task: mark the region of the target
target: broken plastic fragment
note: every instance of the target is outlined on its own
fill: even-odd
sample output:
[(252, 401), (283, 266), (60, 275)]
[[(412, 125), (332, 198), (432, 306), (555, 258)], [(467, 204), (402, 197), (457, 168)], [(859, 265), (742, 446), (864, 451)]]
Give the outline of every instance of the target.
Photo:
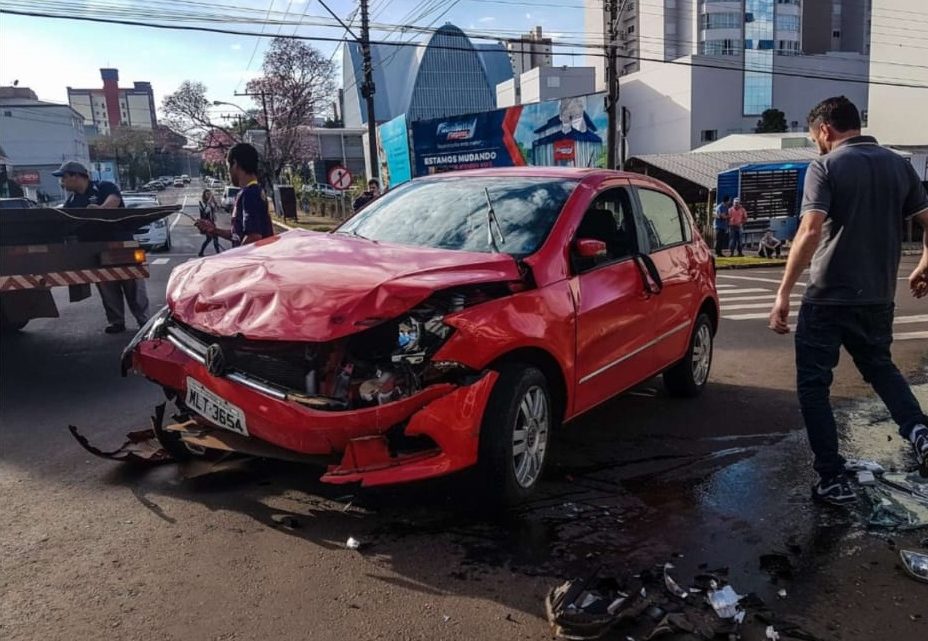
[(919, 581), (928, 582), (928, 555), (918, 552), (907, 550), (900, 550), (900, 557), (908, 574)]
[(857, 472), (857, 481), (859, 485), (866, 486), (871, 486), (876, 484), (876, 478), (873, 472), (866, 470), (862, 470)]
[(735, 592), (730, 586), (726, 586), (719, 590), (710, 591), (707, 596), (707, 602), (715, 611), (718, 616), (723, 619), (729, 619), (737, 616), (739, 612), (738, 605), (742, 597)]
[(777, 594), (779, 598), (784, 599), (787, 597), (787, 593), (786, 589), (780, 589)]
[(884, 469), (878, 462), (867, 460), (860, 460), (848, 460), (845, 464), (845, 470), (851, 472), (868, 471), (877, 474), (884, 474)]
[(140, 465), (156, 465), (171, 462), (175, 460), (162, 446), (156, 435), (156, 430), (161, 428), (163, 422), (165, 407), (163, 403), (155, 407), (155, 415), (150, 417), (151, 427), (148, 429), (130, 432), (126, 436), (126, 441), (118, 449), (111, 451), (103, 451), (91, 445), (75, 426), (70, 425), (69, 430), (72, 435), (84, 449), (98, 457)]
[(744, 610), (738, 610), (733, 619), (736, 623), (740, 625), (744, 620), (746, 613)]
[(356, 550), (360, 549), (362, 543), (353, 537), (349, 537), (346, 543), (346, 547), (349, 549)]
[(664, 570), (663, 574), (664, 578), (664, 582), (667, 589), (671, 594), (681, 599), (686, 599), (689, 595), (687, 591), (681, 588), (669, 574), (669, 570), (674, 568), (673, 564), (667, 563), (664, 566)]
[(767, 641), (780, 641), (780, 636), (773, 626), (767, 626), (766, 631), (766, 637)]

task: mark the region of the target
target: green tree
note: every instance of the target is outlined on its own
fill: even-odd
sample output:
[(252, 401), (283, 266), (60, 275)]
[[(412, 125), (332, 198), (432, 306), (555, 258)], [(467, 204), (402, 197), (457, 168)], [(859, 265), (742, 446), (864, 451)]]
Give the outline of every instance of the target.
[(151, 131), (126, 127), (118, 127), (110, 135), (97, 137), (90, 145), (91, 161), (111, 159), (116, 161), (119, 173), (131, 189), (135, 189), (140, 183), (150, 180), (152, 175), (151, 160), (155, 151), (154, 139)]
[(765, 110), (761, 115), (761, 119), (757, 123), (754, 133), (779, 133), (788, 131), (787, 121), (784, 112), (774, 108)]

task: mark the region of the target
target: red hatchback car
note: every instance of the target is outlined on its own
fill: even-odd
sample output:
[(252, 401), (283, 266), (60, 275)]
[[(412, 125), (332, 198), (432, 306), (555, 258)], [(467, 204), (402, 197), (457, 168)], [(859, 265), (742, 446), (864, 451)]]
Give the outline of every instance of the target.
[(381, 485), (434, 477), (480, 465), (480, 478), (508, 501), (524, 499), (538, 484), (549, 456), (551, 430), (660, 372), (671, 395), (694, 396), (707, 384), (719, 314), (713, 259), (679, 196), (665, 185), (645, 176), (601, 170), (533, 167), (462, 172), (417, 179), (391, 190), (331, 234), (295, 231), (175, 268), (168, 286), (168, 304), (128, 345), (122, 365), (160, 384), (177, 406), (183, 421), (156, 430), (163, 444), (175, 457), (217, 448), (288, 459), (325, 461), (324, 482)]

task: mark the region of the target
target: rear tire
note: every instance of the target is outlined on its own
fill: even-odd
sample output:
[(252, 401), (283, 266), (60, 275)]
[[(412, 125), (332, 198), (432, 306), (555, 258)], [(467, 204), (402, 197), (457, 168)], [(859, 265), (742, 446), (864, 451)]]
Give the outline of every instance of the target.
[(698, 315), (696, 320), (686, 354), (680, 361), (663, 373), (663, 380), (665, 388), (671, 397), (692, 398), (699, 396), (704, 389), (708, 381), (713, 355), (714, 338), (711, 320), (705, 313)]
[(540, 370), (529, 365), (512, 363), (502, 366), (499, 371), (500, 375), (490, 396), (481, 425), (478, 469), (485, 492), (493, 502), (508, 505), (518, 504), (529, 498), (540, 483), (549, 454), (555, 418), (552, 410), (553, 406), (547, 380)]

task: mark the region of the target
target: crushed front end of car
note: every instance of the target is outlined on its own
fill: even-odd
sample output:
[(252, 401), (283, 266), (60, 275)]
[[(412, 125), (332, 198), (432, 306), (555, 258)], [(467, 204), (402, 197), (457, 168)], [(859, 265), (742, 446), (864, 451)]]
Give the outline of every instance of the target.
[(499, 374), (493, 371), (476, 371), (459, 362), (442, 360), (441, 349), (454, 330), (444, 321), (459, 310), (512, 293), (507, 284), (472, 285), (436, 293), (390, 321), (371, 316), (354, 320), (358, 331), (329, 341), (254, 340), (240, 336), (219, 336), (182, 321), (166, 307), (143, 328), (123, 353), (123, 373), (136, 372), (159, 384), (177, 408), (174, 423), (157, 431), (165, 446), (176, 452), (178, 443), (191, 452), (220, 449), (274, 458), (320, 462), (327, 466), (322, 481), (334, 483), (359, 482), (367, 486), (398, 483), (444, 475), (470, 467), (477, 462), (480, 429), (484, 411)]

